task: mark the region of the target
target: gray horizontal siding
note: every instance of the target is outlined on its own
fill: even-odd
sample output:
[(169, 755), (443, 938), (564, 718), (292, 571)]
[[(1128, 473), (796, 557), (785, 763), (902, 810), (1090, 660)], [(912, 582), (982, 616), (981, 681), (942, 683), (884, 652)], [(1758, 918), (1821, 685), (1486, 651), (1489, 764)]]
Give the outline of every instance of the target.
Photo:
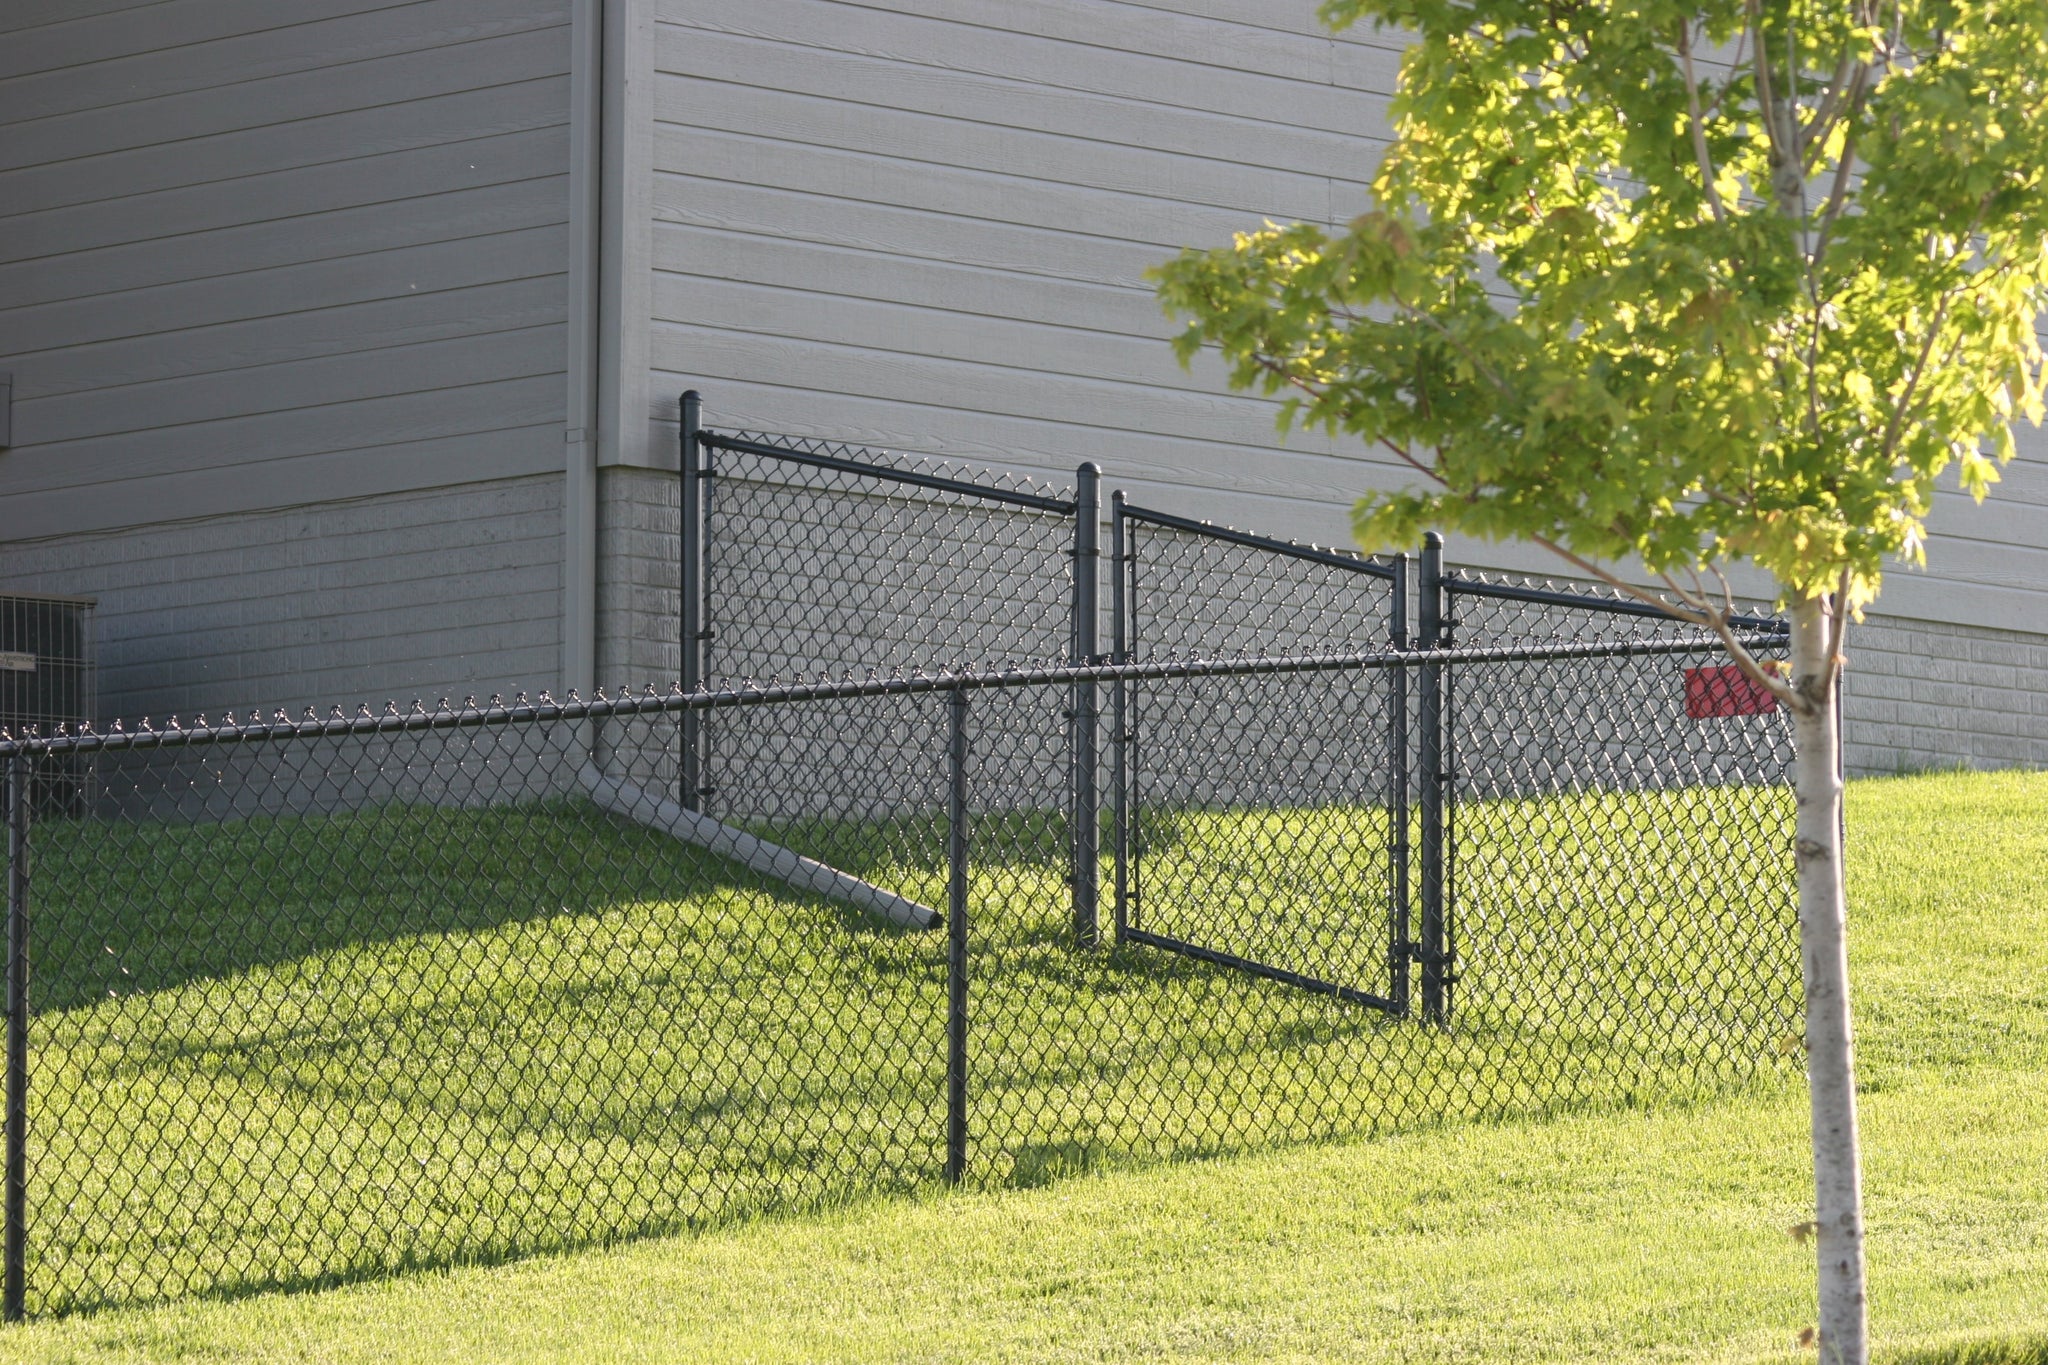
[(569, 117), (568, 0), (169, 0), (144, 6), (68, 3), (9, 8), (0, 43), (0, 369), (15, 374), (14, 447), (0, 453), (0, 542), (559, 471), (566, 421)]
[(490, 36), (562, 23), (564, 8), (506, 4), (503, 0), (174, 0), (120, 5), (80, 21), (47, 22), (57, 7), (40, 3), (10, 7), (7, 54), (0, 61), (0, 118), (15, 122), (324, 69), (334, 70), (426, 48), (443, 48)]
[(1231, 473), (1272, 440), (1272, 405), (1222, 392), (1212, 366), (1184, 375), (1163, 342), (1170, 332), (1143, 274), (1181, 242), (1222, 239), (1269, 216), (1333, 221), (1357, 210), (1374, 153), (1346, 161), (1347, 150), (1374, 147), (1396, 58), (1386, 50), (1314, 30), (1309, 2), (1291, 32), (1247, 0), (1229, 17), (1182, 15), (1110, 1), (809, 5), (797, 0), (680, 0), (662, 5), (656, 45), (652, 356), (656, 410), (687, 383), (705, 387), (715, 423), (823, 433), (1050, 473), (1093, 458), (1132, 483), (1148, 468), (1183, 484), (1225, 481), (1311, 502), (1356, 486), (1355, 461), (1334, 457), (1321, 440), (1302, 441), (1286, 478)]
[[(1267, 218), (1342, 222), (1357, 211), (1387, 133), (1386, 106), (1401, 56), (1398, 34), (1326, 34), (1310, 0), (679, 0), (658, 0), (650, 405), (660, 421), (682, 387), (703, 387), (712, 423), (829, 435), (1035, 471), (1061, 471), (1092, 458), (1135, 499), (1319, 543), (1348, 544), (1348, 506), (1361, 490), (1403, 482), (1405, 472), (1367, 450), (1310, 433), (1278, 440), (1270, 402), (1225, 393), (1215, 364), (1179, 370), (1144, 272), (1184, 244), (1215, 244)], [(1943, 495), (1926, 571), (1894, 573), (1883, 605), (1892, 615), (2048, 632), (2048, 442), (2029, 434), (2023, 461), (1984, 510)], [(1524, 548), (1458, 544), (1461, 560), (1539, 573), (1559, 566)]]

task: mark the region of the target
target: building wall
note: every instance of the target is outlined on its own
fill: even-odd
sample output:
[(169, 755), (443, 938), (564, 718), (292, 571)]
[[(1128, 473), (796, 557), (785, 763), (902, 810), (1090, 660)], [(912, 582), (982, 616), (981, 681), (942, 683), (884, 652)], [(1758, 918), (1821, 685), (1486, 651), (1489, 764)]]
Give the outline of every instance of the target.
[(0, 589), (73, 593), (98, 597), (99, 719), (177, 716), (338, 703), (453, 699), (554, 686), (560, 675), (562, 478), (554, 474), (10, 543)]
[[(174, 0), (148, 4), (44, 0), (0, 7), (0, 370), (14, 375), (13, 446), (0, 451), (0, 585), (99, 595), (105, 709), (157, 713), (288, 697), (377, 697), (445, 686), (556, 681), (560, 555), (534, 538), (543, 522), (560, 529), (559, 497), (519, 481), (564, 469), (570, 206), (570, 0)], [(558, 617), (544, 627), (528, 617), (545, 600)]]
[[(570, 348), (571, 0), (46, 1), (0, 12), (0, 368), (15, 377), (14, 446), (0, 452), (0, 586), (101, 595), (106, 714), (244, 705), (243, 680), (310, 698), (425, 692), (497, 671), (491, 686), (542, 686), (543, 625), (504, 617), (487, 575), (523, 573), (519, 611), (539, 610), (540, 504), (447, 528), (439, 545), (416, 547), (404, 521), (424, 506), (474, 508), (563, 469)], [(1084, 458), (1142, 502), (1299, 539), (1343, 545), (1350, 499), (1398, 475), (1368, 453), (1316, 435), (1275, 442), (1270, 402), (1227, 393), (1212, 365), (1178, 369), (1143, 271), (1183, 244), (1217, 242), (1268, 217), (1340, 223), (1361, 207), (1400, 53), (1396, 39), (1322, 31), (1311, 0), (630, 0), (632, 43), (608, 84), (644, 67), (645, 163), (623, 162), (645, 216), (617, 298), (641, 303), (614, 354), (649, 356), (642, 402), (657, 431), (604, 473), (599, 491), (598, 678), (612, 685), (674, 676), (674, 484), (651, 466), (674, 459), (673, 395), (700, 386), (711, 424), (833, 436), (1066, 479)], [(2034, 641), (2048, 642), (2048, 462), (2034, 439), (1989, 507), (1943, 495), (1927, 574), (1895, 574), (1852, 692), (1857, 765), (2020, 760), (2047, 684)], [(263, 537), (291, 520), (340, 537), (318, 581), (219, 572), (220, 555), (301, 569)], [(306, 648), (307, 611), (333, 614), (336, 646), (288, 683), (279, 652)], [(1455, 561), (1542, 573), (1554, 568), (1532, 552), (1457, 544)], [(1914, 709), (1962, 688), (2012, 704), (1946, 707), (1930, 725)], [(211, 612), (190, 645), (175, 612)], [(402, 591), (385, 573), (444, 566)]]
[[(1315, 0), (880, 0), (828, 5), (806, 0), (650, 0), (653, 134), (648, 192), (649, 463), (673, 459), (676, 394), (702, 388), (707, 425), (827, 436), (1064, 477), (1086, 459), (1141, 503), (1314, 543), (1348, 545), (1347, 508), (1360, 492), (1403, 477), (1371, 452), (1316, 433), (1276, 440), (1271, 401), (1228, 393), (1214, 363), (1178, 368), (1144, 270), (1186, 244), (1218, 244), (1266, 219), (1342, 223), (1366, 206), (1364, 184), (1382, 147), (1401, 43), (1363, 30), (1333, 38), (1315, 21)], [(1942, 494), (1925, 571), (1893, 574), (1851, 713), (1859, 769), (1925, 761), (2039, 762), (2036, 740), (1990, 730), (1980, 711), (1949, 705), (1932, 721), (1895, 720), (1881, 659), (1969, 674), (1945, 687), (2000, 691), (2005, 716), (2033, 715), (2048, 691), (2037, 645), (2048, 648), (2048, 440), (2028, 432), (2023, 456), (1986, 508)], [(1534, 549), (1454, 542), (1452, 561), (1547, 576), (1559, 567)], [(2030, 664), (1943, 660), (1950, 636), (1945, 622), (1977, 639), (2026, 638)]]
[(655, 450), (671, 452), (675, 394), (702, 387), (708, 423), (822, 435), (1034, 471), (1066, 483), (1081, 460), (1098, 460), (1132, 489), (1207, 489), (1210, 508), (1283, 529), (1350, 496), (1378, 467), (1315, 436), (1275, 453), (1271, 403), (1226, 393), (1214, 366), (1180, 370), (1144, 271), (1184, 243), (1220, 241), (1267, 216), (1339, 223), (1359, 210), (1399, 52), (1362, 37), (1334, 40), (1314, 21), (1312, 0), (1166, 7), (1099, 0), (888, 0), (872, 5), (818, 5), (805, 0), (655, 0), (651, 281), (652, 414), (671, 423)]

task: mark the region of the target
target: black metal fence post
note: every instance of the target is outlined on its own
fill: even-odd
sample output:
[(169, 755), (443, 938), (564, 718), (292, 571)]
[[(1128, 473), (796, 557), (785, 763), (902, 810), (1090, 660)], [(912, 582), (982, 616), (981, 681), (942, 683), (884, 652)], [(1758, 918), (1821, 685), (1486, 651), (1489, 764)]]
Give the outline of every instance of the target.
[[(1388, 809), (1390, 829), (1389, 995), (1396, 1013), (1405, 1017), (1410, 1010), (1410, 956), (1414, 948), (1410, 936), (1410, 815), (1408, 670), (1392, 669), (1389, 681), (1388, 770)], [(1395, 558), (1389, 627), (1390, 642), (1397, 651), (1409, 649), (1410, 559), (1405, 553)]]
[[(1072, 844), (1073, 854), (1072, 887), (1075, 935), (1078, 946), (1089, 947), (1098, 943), (1099, 857), (1099, 800), (1097, 738), (1097, 684), (1089, 680), (1075, 684), (1072, 694)], [(1099, 617), (1099, 526), (1100, 520), (1099, 469), (1089, 461), (1078, 466), (1076, 488), (1074, 562), (1074, 624), (1071, 662), (1083, 665), (1100, 662)]]
[[(1122, 942), (1129, 926), (1129, 778), (1130, 774), (1128, 680), (1120, 676), (1112, 683), (1113, 768), (1112, 773), (1112, 835), (1114, 870), (1114, 920), (1116, 941)], [(1129, 662), (1126, 610), (1129, 585), (1129, 557), (1125, 541), (1124, 494), (1118, 489), (1111, 496), (1112, 663), (1121, 665)]]
[(963, 1180), (967, 1156), (968, 1064), (968, 880), (967, 783), (966, 779), (968, 699), (965, 690), (955, 687), (948, 695), (948, 882), (947, 1135), (945, 1181), (955, 1185)]
[(4, 796), (7, 831), (7, 886), (5, 1186), (4, 1272), (0, 1272), (0, 1316), (11, 1323), (25, 1316), (26, 1168), (28, 1029), (29, 803), (28, 759), (18, 752), (7, 759)]
[[(1441, 719), (1439, 797), (1441, 811), (1440, 860), (1440, 930), (1436, 946), (1441, 984), (1440, 1021), (1448, 1021), (1454, 1013), (1458, 965), (1457, 931), (1459, 922), (1458, 833), (1459, 805), (1458, 782), (1458, 747), (1460, 728), (1458, 705), (1458, 670), (1455, 664), (1446, 664), (1441, 677)], [(1439, 647), (1446, 650), (1455, 649), (1458, 623), (1457, 602), (1454, 587), (1457, 577), (1455, 571), (1440, 577)]]
[[(1418, 726), (1421, 903), (1418, 954), (1422, 967), (1422, 1004), (1425, 1021), (1443, 1023), (1446, 1003), (1445, 803), (1444, 700), (1445, 669), (1431, 662), (1421, 668)], [(1442, 648), (1444, 634), (1443, 539), (1433, 531), (1426, 536), (1421, 562), (1418, 623), (1421, 647), (1427, 651)]]
[[(683, 392), (680, 401), (680, 554), (679, 681), (682, 692), (693, 693), (703, 684), (703, 605), (704, 601), (701, 468), (702, 454), (698, 437), (701, 425), (701, 395), (695, 390)], [(678, 803), (689, 811), (699, 809), (701, 777), (700, 751), (702, 722), (700, 711), (686, 709), (679, 718)]]

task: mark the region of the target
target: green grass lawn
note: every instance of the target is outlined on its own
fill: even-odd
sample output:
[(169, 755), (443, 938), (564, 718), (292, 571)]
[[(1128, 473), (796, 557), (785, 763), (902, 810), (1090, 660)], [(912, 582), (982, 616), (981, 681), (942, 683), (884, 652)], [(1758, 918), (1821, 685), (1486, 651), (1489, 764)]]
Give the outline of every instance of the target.
[[(1582, 1028), (1548, 1047), (1574, 1084), (1533, 1090), (1525, 1037), (1425, 1032), (1147, 954), (1077, 958), (1058, 942), (1058, 898), (1040, 921), (997, 913), (1059, 870), (1024, 858), (989, 872), (980, 947), (998, 971), (977, 1017), (1045, 1019), (1046, 1029), (984, 1046), (977, 1129), (1005, 1135), (1008, 1158), (984, 1155), (972, 1193), (945, 1194), (932, 1181), (936, 1074), (908, 1022), (940, 989), (933, 936), (882, 934), (797, 902), (764, 929), (761, 892), (732, 878), (685, 901), (663, 900), (676, 870), (595, 816), (550, 810), (445, 816), (509, 822), (491, 857), (445, 830), (411, 890), (364, 884), (349, 861), (281, 863), (271, 886), (305, 890), (294, 913), (166, 893), (207, 879), (165, 847), (100, 868), (145, 866), (169, 951), (132, 963), (112, 950), (107, 895), (75, 907), (74, 947), (39, 959), (40, 1047), (67, 1060), (36, 1073), (39, 1103), (60, 1106), (72, 1160), (38, 1168), (37, 1206), (76, 1204), (110, 1182), (123, 1196), (72, 1222), (71, 1264), (102, 1268), (42, 1293), (115, 1307), (0, 1333), (0, 1354), (26, 1359), (968, 1360), (1776, 1358), (1810, 1317), (1810, 1254), (1785, 1236), (1805, 1205), (1803, 1100), (1782, 1066), (1751, 1065), (1747, 1088), (1686, 1087), (1672, 1068), (1619, 1066), (1631, 1033)], [(1879, 1342), (1937, 1359), (2042, 1359), (2048, 1292), (2048, 777), (1926, 777), (1855, 785), (1850, 835)], [(357, 1250), (349, 1289), (151, 1302), (148, 1268), (174, 1262), (193, 1286), (237, 1293), (328, 1283), (336, 1249)], [(495, 901), (453, 897), (448, 922), (415, 923), (419, 893), (459, 876), (494, 878)], [(823, 987), (800, 1015), (750, 986), (793, 963)], [(319, 1139), (310, 1160), (251, 1140), (282, 1117)], [(1147, 1055), (1137, 1024), (1185, 1026), (1188, 1061)], [(795, 1017), (844, 1045), (827, 1067), (791, 1052)], [(369, 815), (321, 843), (389, 845), (396, 819)], [(137, 1112), (181, 1137), (125, 1165)], [(1567, 1117), (1427, 1126), (1427, 1121), (1559, 1107)], [(591, 877), (629, 894), (602, 912), (575, 899)], [(239, 1249), (209, 1258), (194, 1230), (226, 1226)], [(1391, 1059), (1418, 1094), (1382, 1096)], [(705, 1154), (737, 1131), (745, 1163)], [(397, 1248), (428, 1269), (388, 1278)], [(535, 1198), (566, 1216), (534, 1232)], [(249, 825), (244, 855), (282, 837)], [(1218, 1159), (1165, 1165), (1127, 1159), (1177, 1154)]]
[[(338, 816), (140, 824), (46, 821), (36, 828), (29, 1302), (42, 1315), (180, 1296), (318, 1287), (403, 1270), (492, 1261), (935, 1187), (945, 1167), (945, 935), (888, 930), (570, 800), (476, 810), (389, 805)], [(1075, 950), (1059, 820), (1025, 811), (973, 821), (967, 1184), (994, 1189), (1150, 1159), (1249, 1152), (1469, 1118), (1709, 1095), (1788, 1062), (1773, 1046), (1793, 1027), (1786, 899), (1718, 921), (1752, 876), (1742, 864), (1696, 856), (1717, 803), (1683, 790), (1470, 804), (1471, 824), (1501, 823), (1522, 852), (1512, 876), (1472, 860), (1460, 890), (1462, 971), (1447, 1029), (1141, 946)], [(1137, 887), (1142, 921), (1209, 946), (1383, 992), (1387, 935), (1384, 811), (1345, 808), (1154, 812)], [(928, 903), (945, 904), (944, 823), (915, 812), (892, 821), (799, 821), (768, 831), (788, 844)]]

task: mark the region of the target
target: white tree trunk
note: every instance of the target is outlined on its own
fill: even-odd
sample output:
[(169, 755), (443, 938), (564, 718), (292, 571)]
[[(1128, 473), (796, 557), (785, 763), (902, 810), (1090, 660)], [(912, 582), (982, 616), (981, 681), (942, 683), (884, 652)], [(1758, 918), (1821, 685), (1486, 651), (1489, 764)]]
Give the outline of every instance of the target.
[(1838, 672), (1829, 654), (1830, 615), (1822, 598), (1797, 601), (1791, 611), (1795, 739), (1796, 836), (1800, 934), (1806, 1006), (1806, 1055), (1810, 1094), (1819, 1304), (1819, 1355), (1825, 1365), (1867, 1365), (1868, 1345), (1860, 1160), (1845, 930), (1846, 903), (1842, 868), (1840, 742), (1835, 703)]

